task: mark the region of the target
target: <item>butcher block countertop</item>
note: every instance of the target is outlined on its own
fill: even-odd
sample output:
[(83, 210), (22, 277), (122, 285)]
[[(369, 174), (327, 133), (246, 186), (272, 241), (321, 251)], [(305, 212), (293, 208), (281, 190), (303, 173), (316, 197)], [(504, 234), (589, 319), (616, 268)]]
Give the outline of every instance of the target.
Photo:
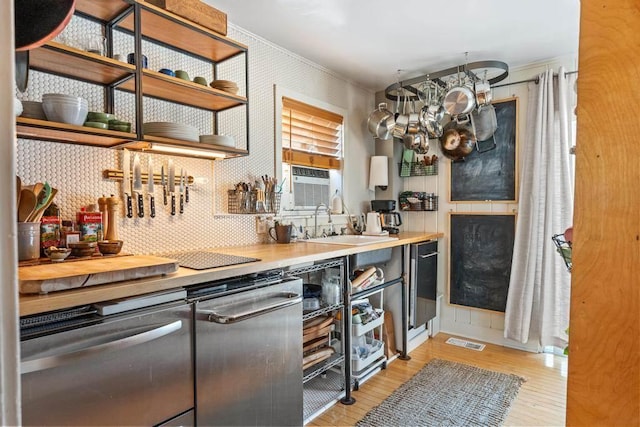
[[(374, 244), (353, 246), (317, 243), (300, 242), (285, 244), (260, 244), (244, 246), (203, 249), (212, 252), (260, 259), (260, 261), (203, 270), (196, 270), (180, 267), (177, 272), (164, 276), (158, 276), (54, 292), (46, 294), (20, 295), (20, 316), (24, 316), (120, 298), (128, 297), (163, 290), (182, 287), (273, 269), (287, 267), (364, 252), (409, 244), (443, 237), (443, 233), (421, 232), (403, 232), (398, 235), (398, 240), (380, 242)], [(28, 271), (29, 267), (19, 267), (19, 279)]]

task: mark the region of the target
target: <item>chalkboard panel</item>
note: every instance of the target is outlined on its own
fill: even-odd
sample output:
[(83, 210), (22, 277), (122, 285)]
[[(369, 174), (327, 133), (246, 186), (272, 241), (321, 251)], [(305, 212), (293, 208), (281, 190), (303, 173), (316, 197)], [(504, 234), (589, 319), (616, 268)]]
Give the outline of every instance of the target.
[[(487, 201), (516, 202), (516, 167), (518, 98), (512, 98), (507, 100), (493, 102), (492, 104), (495, 108), (498, 126), (494, 135), (496, 148), (488, 151), (482, 152), (475, 150), (461, 161), (452, 162), (450, 170), (450, 202)], [(480, 147), (488, 147), (489, 141), (479, 142)]]
[(510, 277), (515, 231), (515, 214), (483, 214), (451, 213), (450, 218), (451, 237), (450, 242), (450, 268), (449, 303), (453, 304), (489, 310), (504, 312), (506, 307), (506, 300)]

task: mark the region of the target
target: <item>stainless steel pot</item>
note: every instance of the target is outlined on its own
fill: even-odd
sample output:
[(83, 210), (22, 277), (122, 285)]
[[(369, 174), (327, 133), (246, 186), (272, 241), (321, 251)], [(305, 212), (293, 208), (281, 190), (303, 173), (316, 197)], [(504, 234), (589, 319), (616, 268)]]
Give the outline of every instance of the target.
[(375, 137), (377, 138), (386, 140), (391, 138), (391, 133), (395, 125), (395, 121), (394, 114), (387, 109), (387, 103), (380, 103), (377, 109), (370, 114), (368, 120), (367, 124), (369, 132)]
[(444, 109), (452, 116), (455, 117), (459, 115), (463, 115), (468, 114), (472, 111), (476, 104), (475, 95), (472, 89), (463, 83), (458, 72), (458, 82), (446, 92), (443, 102)]
[(475, 96), (476, 104), (480, 110), (485, 106), (490, 105), (492, 99), (492, 95), (490, 85), (486, 80), (483, 80), (475, 83)]

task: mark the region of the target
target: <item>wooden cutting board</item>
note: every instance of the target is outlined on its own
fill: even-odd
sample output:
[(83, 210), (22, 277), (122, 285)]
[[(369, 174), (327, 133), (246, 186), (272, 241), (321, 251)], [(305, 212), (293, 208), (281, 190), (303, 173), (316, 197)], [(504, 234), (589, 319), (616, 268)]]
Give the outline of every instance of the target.
[(84, 261), (66, 262), (20, 267), (18, 269), (20, 293), (45, 293), (62, 290), (141, 278), (172, 273), (178, 271), (178, 262), (172, 259), (146, 255), (133, 255), (124, 257), (89, 259)]

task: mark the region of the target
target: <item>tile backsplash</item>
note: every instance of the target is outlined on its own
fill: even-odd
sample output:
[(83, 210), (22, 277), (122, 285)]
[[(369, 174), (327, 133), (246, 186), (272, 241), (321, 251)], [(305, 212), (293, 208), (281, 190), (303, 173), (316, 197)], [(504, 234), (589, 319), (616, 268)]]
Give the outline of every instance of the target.
[[(173, 216), (162, 202), (161, 188), (157, 185), (155, 190), (156, 218), (126, 218), (122, 201), (119, 209), (118, 234), (125, 243), (123, 251), (140, 254), (242, 245), (270, 241), (265, 235), (256, 233), (256, 215), (227, 214), (227, 191), (240, 181), (252, 181), (260, 175), (274, 175), (274, 84), (282, 85), (342, 107), (353, 109), (350, 133), (359, 137), (367, 133), (363, 125), (373, 102), (373, 94), (348, 82), (329, 71), (232, 25), (229, 29), (229, 37), (247, 45), (249, 49), (249, 88), (245, 87), (244, 61), (234, 59), (218, 66), (218, 78), (231, 78), (241, 86), (240, 94), (249, 93), (250, 156), (219, 161), (173, 156), (177, 174), (183, 167), (196, 181), (190, 189), (190, 201), (185, 207), (184, 213)], [(35, 140), (19, 139), (17, 143), (17, 172), (25, 185), (46, 181), (59, 190), (55, 200), (63, 217), (73, 219), (80, 207), (95, 203), (103, 195), (122, 195), (122, 183), (102, 177), (104, 169), (122, 169), (122, 151), (118, 150)], [(30, 77), (28, 91), (17, 96), (23, 100), (40, 100), (43, 93), (71, 93), (88, 99), (90, 111), (102, 111), (104, 104), (104, 90), (99, 86), (32, 71)], [(176, 121), (198, 127), (201, 134), (213, 133), (215, 115), (209, 112), (158, 100), (144, 98), (144, 121)], [(214, 73), (210, 64), (145, 42), (142, 51), (150, 57), (150, 68), (186, 69), (192, 77), (200, 74), (211, 80)], [(238, 149), (246, 146), (245, 110), (243, 106), (219, 114), (219, 132), (236, 138)], [(133, 94), (116, 91), (116, 115), (119, 119), (134, 122), (135, 114)], [(85, 32), (96, 32), (95, 23), (76, 17), (63, 33), (70, 39), (79, 37)], [(114, 53), (126, 54), (133, 50), (128, 36), (119, 34), (116, 38)], [(152, 154), (155, 174), (171, 157), (167, 155)], [(352, 193), (354, 203), (359, 204), (370, 196), (363, 185), (362, 194)], [(352, 147), (361, 154), (364, 143), (353, 137)], [(142, 171), (146, 171), (149, 153), (140, 153)], [(308, 217), (295, 223), (311, 224)]]

